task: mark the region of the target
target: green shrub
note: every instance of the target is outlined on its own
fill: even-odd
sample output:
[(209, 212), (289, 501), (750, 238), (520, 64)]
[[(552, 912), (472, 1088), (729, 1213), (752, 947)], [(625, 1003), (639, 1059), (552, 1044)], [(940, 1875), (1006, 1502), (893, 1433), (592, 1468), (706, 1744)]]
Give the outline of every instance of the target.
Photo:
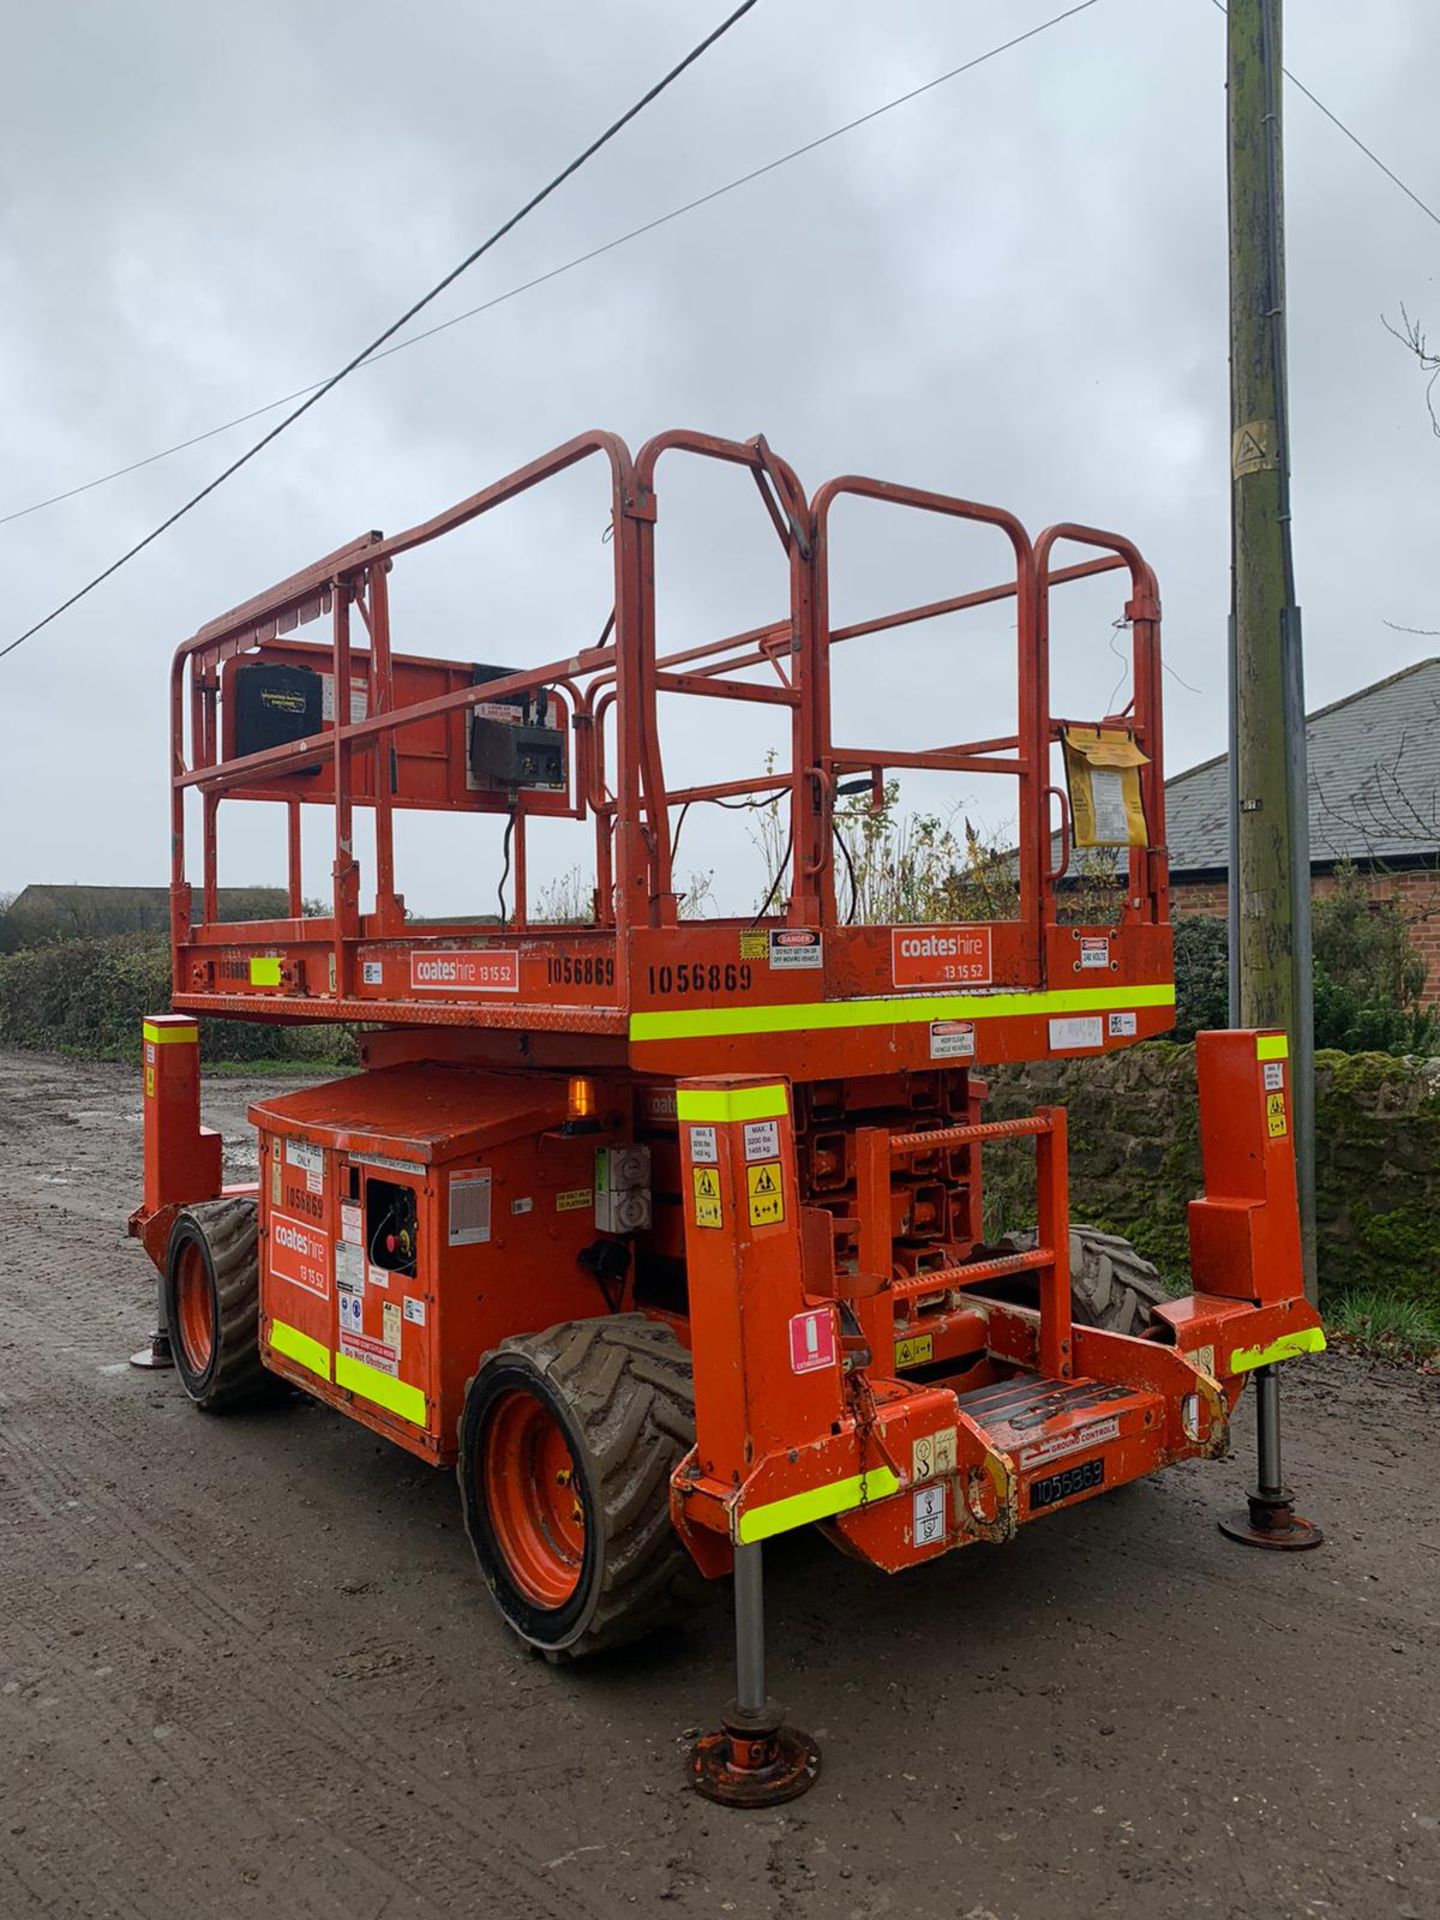
[(1440, 1025), (1420, 1005), (1427, 978), (1426, 964), (1411, 944), (1409, 925), (1396, 902), (1374, 898), (1360, 873), (1347, 862), (1336, 869), (1332, 891), (1315, 902), (1313, 913), (1315, 1041), (1317, 1048), (1334, 1048), (1348, 1053), (1433, 1054), (1440, 1043)]
[[(171, 992), (168, 944), (151, 934), (63, 941), (0, 956), (0, 1046), (66, 1051), (102, 1058), (138, 1059), (141, 1047), (141, 1023), (145, 1015), (169, 1009)], [(262, 1022), (202, 1019), (200, 1023), (202, 1058), (214, 1062), (280, 1061), (311, 1062), (318, 1066), (355, 1064), (357, 1053), (354, 1029), (336, 1024), (278, 1026)]]
[[(1428, 1056), (1440, 1052), (1440, 1021), (1420, 1006), (1428, 970), (1411, 943), (1409, 926), (1396, 903), (1373, 898), (1363, 877), (1350, 865), (1337, 869), (1333, 891), (1315, 901), (1313, 912), (1313, 1005), (1316, 1048), (1345, 1052)], [(1176, 1006), (1175, 1039), (1189, 1041), (1199, 1032), (1228, 1025), (1228, 930), (1224, 919), (1181, 917), (1174, 922)]]
[(1228, 935), (1225, 920), (1198, 916), (1177, 919), (1174, 924), (1174, 966), (1176, 993), (1176, 1020), (1173, 1038), (1179, 1041), (1192, 1041), (1198, 1032), (1228, 1026)]

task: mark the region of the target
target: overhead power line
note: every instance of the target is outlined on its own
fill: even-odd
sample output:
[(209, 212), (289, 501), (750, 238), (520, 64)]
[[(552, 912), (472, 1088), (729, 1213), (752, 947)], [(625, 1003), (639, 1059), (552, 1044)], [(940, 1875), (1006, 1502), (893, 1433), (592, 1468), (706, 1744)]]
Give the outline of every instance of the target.
[[(1435, 224), (1440, 225), (1440, 216), (1397, 174), (1335, 113), (1286, 67), (1282, 65), (1282, 75), (1306, 98), (1368, 159)], [(1212, 4), (1224, 15), (1228, 12), (1223, 0), (1212, 0)]]
[[(356, 366), (375, 365), (597, 259), (747, 185), (938, 88), (1098, 4), (1098, 0), (1081, 0), (1076, 4), (926, 82), (698, 196), (620, 234), (473, 307), (383, 349), (362, 356)], [(256, 419), (309, 394), (318, 395), (327, 383), (319, 380), (133, 462), (1, 516), (0, 526), (43, 510), (147, 467)]]
[[(381, 362), (558, 278), (719, 199), (910, 102), (1097, 4), (1097, 0), (1085, 0), (921, 85), (725, 183), (454, 316), (381, 350), (363, 355), (355, 370)], [(0, 527), (70, 500), (192, 448), (314, 393), (318, 397), (326, 381), (313, 382), (139, 459), (0, 516)], [(1440, 216), (1287, 67), (1284, 77), (1431, 220), (1440, 225)], [(1211, 0), (1216, 9), (1224, 14), (1223, 0)]]
[(167, 531), (268, 446), (413, 319), (565, 183), (753, 9), (758, 0), (741, 0), (741, 4), (547, 183), (380, 334), (305, 398), (302, 403), (211, 481), (95, 577), (0, 650), (1, 660), (77, 603)]

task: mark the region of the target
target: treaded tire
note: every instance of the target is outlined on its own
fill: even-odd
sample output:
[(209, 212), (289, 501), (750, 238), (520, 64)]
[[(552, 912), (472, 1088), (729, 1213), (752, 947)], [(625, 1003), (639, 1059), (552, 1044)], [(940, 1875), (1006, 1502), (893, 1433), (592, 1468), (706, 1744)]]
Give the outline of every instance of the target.
[[(1153, 1309), (1171, 1298), (1153, 1264), (1143, 1258), (1127, 1240), (1086, 1224), (1070, 1223), (1070, 1255), (1073, 1317), (1076, 1323), (1134, 1337), (1142, 1336), (1150, 1324)], [(1000, 1245), (1001, 1251), (1029, 1251), (1039, 1243), (1036, 1229), (1007, 1235)]]
[[(694, 1443), (694, 1399), (690, 1357), (668, 1325), (634, 1313), (562, 1323), (544, 1332), (508, 1339), (484, 1358), (468, 1386), (460, 1425), (457, 1469), (466, 1528), (484, 1577), (502, 1613), (524, 1641), (553, 1661), (578, 1659), (641, 1637), (686, 1615), (702, 1603), (707, 1585), (672, 1526), (669, 1513), (669, 1476)], [(500, 1404), (518, 1392), (539, 1399), (563, 1432), (584, 1517), (583, 1558), (573, 1593), (559, 1605), (542, 1606), (518, 1583), (486, 1500), (486, 1452)]]
[[(188, 1397), (206, 1411), (219, 1411), (255, 1401), (271, 1393), (276, 1382), (261, 1364), (258, 1339), (259, 1278), (257, 1205), (252, 1198), (232, 1198), (192, 1205), (176, 1217), (167, 1250), (165, 1273), (166, 1324), (169, 1328), (176, 1369)], [(208, 1359), (187, 1347), (181, 1293), (190, 1285), (208, 1287), (211, 1319)]]

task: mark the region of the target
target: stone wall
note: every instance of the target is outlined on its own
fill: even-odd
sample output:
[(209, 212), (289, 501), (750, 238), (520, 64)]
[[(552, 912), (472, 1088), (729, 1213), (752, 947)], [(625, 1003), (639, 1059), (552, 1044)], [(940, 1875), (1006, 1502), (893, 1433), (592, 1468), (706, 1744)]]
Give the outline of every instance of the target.
[[(1321, 1289), (1331, 1292), (1356, 1286), (1384, 1287), (1440, 1306), (1440, 1062), (1324, 1052), (1317, 1057), (1317, 1226)], [(1160, 1041), (1084, 1062), (1045, 1062), (991, 1071), (987, 1118), (1011, 1117), (1042, 1105), (1064, 1105), (1068, 1112), (1073, 1213), (1126, 1235), (1176, 1283), (1188, 1281), (1187, 1203), (1202, 1191), (1193, 1046)], [(1009, 1146), (989, 1153), (986, 1165), (987, 1228), (993, 1235), (1033, 1218), (1033, 1156)]]

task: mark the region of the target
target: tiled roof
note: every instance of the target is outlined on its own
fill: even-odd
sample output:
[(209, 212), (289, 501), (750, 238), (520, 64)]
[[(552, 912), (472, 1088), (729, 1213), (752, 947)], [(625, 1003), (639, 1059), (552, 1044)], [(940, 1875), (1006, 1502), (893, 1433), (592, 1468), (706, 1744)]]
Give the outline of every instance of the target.
[[(1312, 864), (1406, 858), (1440, 852), (1440, 658), (1421, 662), (1307, 716), (1310, 848)], [(1226, 755), (1220, 755), (1172, 778), (1166, 782), (1166, 831), (1172, 875), (1225, 868), (1228, 858)]]

